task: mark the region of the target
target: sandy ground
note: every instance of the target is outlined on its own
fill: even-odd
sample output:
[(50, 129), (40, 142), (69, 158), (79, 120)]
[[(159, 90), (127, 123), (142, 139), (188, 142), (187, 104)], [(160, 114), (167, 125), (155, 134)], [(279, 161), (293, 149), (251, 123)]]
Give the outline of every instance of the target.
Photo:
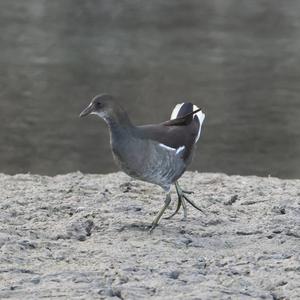
[[(146, 229), (162, 205), (164, 198), (162, 190), (158, 187), (131, 179), (122, 173), (103, 175), (86, 175), (78, 173), (50, 177), (31, 175), (0, 175), (1, 198), (0, 235), (0, 299), (37, 299), (44, 298), (79, 299), (300, 299), (300, 180), (282, 180), (275, 178), (248, 177), (213, 174), (186, 173), (181, 180), (182, 186), (195, 192), (191, 197), (201, 208), (205, 209), (207, 216), (189, 207), (188, 220), (182, 220), (182, 212), (170, 220), (162, 220), (159, 227), (150, 235)], [(173, 201), (177, 197), (174, 190)]]

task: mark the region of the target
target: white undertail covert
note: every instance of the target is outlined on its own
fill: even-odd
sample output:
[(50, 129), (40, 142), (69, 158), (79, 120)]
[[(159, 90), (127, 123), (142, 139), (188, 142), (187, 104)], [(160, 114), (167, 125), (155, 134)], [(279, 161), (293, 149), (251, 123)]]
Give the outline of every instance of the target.
[[(197, 115), (200, 124), (197, 136), (195, 142), (197, 142), (199, 140), (201, 132), (201, 128), (205, 118), (205, 114), (204, 114), (201, 109), (200, 111), (194, 114), (193, 118), (195, 118)], [(176, 105), (172, 112), (170, 120), (175, 119), (176, 119), (181, 108), (185, 103), (181, 103)], [(200, 109), (195, 105), (193, 105), (193, 111)]]

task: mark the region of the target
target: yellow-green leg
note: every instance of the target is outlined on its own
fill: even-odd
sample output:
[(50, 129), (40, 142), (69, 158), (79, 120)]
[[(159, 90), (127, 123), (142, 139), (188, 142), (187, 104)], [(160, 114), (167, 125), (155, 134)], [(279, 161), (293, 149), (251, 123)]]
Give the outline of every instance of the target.
[(157, 215), (153, 221), (150, 229), (150, 233), (154, 230), (157, 225), (158, 225), (159, 221), (166, 209), (169, 205), (171, 201), (170, 191), (169, 191), (166, 196), (166, 198), (164, 204), (164, 205)]

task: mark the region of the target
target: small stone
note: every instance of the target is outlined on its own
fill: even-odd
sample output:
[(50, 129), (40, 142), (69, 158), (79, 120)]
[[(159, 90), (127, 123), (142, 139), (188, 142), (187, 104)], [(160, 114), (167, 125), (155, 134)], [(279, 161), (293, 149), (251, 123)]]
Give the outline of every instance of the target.
[(286, 210), (285, 207), (279, 206), (274, 206), (272, 209), (273, 212), (277, 214), (286, 214)]
[(35, 277), (31, 279), (31, 281), (33, 284), (37, 284), (40, 283), (40, 278), (39, 277)]
[(186, 245), (187, 246), (193, 242), (193, 241), (190, 237), (186, 236), (183, 237), (179, 239), (180, 241), (180, 243), (182, 243)]
[(206, 260), (204, 257), (199, 257), (197, 263), (196, 262), (196, 267), (200, 269), (205, 269), (207, 265)]
[(27, 249), (35, 249), (36, 247), (36, 243), (32, 242), (28, 240), (23, 240), (19, 242), (20, 245)]
[(77, 238), (78, 241), (85, 241), (86, 239), (86, 235), (78, 235)]
[(78, 207), (75, 209), (75, 213), (77, 213), (81, 212), (85, 210), (85, 207)]
[(80, 241), (85, 241), (87, 237), (91, 235), (91, 231), (94, 226), (94, 222), (92, 220), (83, 218), (79, 218), (74, 220), (67, 225), (67, 229), (66, 229), (68, 237), (74, 238)]
[(282, 206), (279, 210), (280, 213), (282, 214), (286, 214), (286, 209), (283, 207)]
[(231, 199), (227, 201), (223, 204), (226, 205), (231, 205), (237, 201), (238, 199), (238, 195), (234, 195), (230, 198)]
[(286, 233), (287, 236), (295, 237), (296, 238), (300, 238), (300, 233), (294, 230), (288, 230)]
[(123, 299), (121, 294), (121, 290), (120, 289), (115, 287), (110, 287), (112, 288), (108, 288), (106, 291), (106, 295), (110, 297), (116, 297), (122, 299)]
[(108, 288), (107, 290), (106, 288), (106, 295), (110, 297), (113, 297), (114, 295), (112, 288)]
[(180, 273), (178, 272), (180, 271), (175, 270), (173, 272), (172, 270), (169, 274), (169, 277), (172, 279), (178, 279)]
[(119, 283), (122, 284), (127, 283), (129, 280), (128, 276), (127, 276), (123, 274), (122, 273), (119, 277)]

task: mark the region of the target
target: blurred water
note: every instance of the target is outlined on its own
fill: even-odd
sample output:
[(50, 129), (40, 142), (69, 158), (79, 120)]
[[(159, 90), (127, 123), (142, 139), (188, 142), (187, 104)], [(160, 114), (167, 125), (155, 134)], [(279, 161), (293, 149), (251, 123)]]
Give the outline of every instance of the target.
[(202, 107), (207, 115), (202, 137), (191, 169), (208, 172), (225, 172), (231, 174), (250, 174), (300, 178), (300, 83), (300, 2), (287, 0), (252, 1), (232, 0), (183, 1), (177, 0), (152, 1), (46, 0), (0, 0), (0, 116), (1, 120), (0, 137), (0, 171), (8, 173), (29, 172), (49, 175), (79, 170), (84, 172), (103, 173), (116, 170), (109, 147), (109, 136), (105, 124), (95, 117), (79, 119), (78, 114), (94, 95), (100, 92), (108, 92), (118, 96), (121, 103), (126, 107), (135, 123), (142, 124), (164, 121), (168, 118), (174, 105), (183, 100), (189, 100)]

